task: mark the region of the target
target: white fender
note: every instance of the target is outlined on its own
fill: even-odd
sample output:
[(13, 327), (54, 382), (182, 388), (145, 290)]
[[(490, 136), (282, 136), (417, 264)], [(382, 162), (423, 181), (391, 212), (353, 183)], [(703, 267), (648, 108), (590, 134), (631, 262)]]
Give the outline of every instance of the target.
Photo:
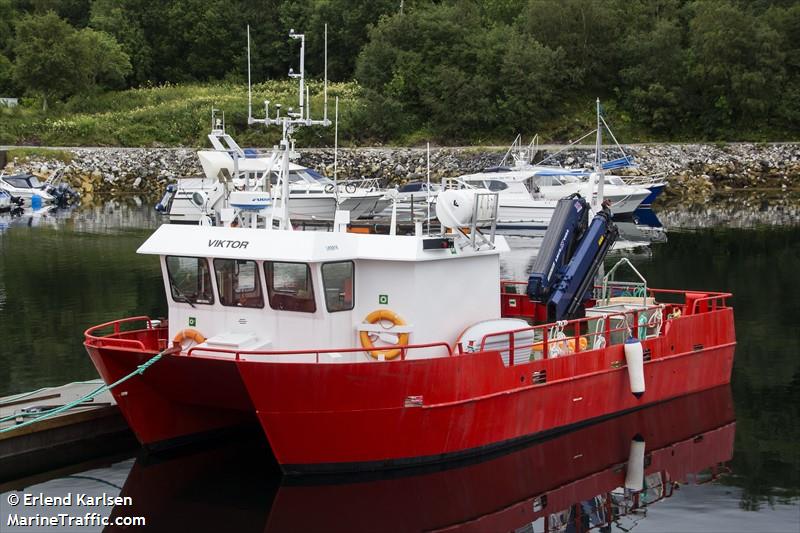
[(645, 381), (643, 367), (643, 350), (641, 342), (638, 339), (630, 338), (624, 343), (624, 351), (626, 360), (631, 391), (636, 398), (641, 398), (645, 391)]
[(644, 468), (645, 446), (645, 440), (641, 435), (637, 434), (633, 438), (631, 442), (624, 485), (626, 489), (638, 491), (643, 490), (644, 480)]

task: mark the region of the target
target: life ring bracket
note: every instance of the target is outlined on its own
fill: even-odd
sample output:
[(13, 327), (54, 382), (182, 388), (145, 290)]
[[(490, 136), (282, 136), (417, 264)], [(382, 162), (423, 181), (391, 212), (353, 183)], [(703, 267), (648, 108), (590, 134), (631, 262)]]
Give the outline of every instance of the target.
[[(399, 356), (403, 351), (402, 347), (407, 346), (411, 330), (411, 326), (407, 324), (397, 313), (388, 309), (378, 309), (368, 314), (363, 323), (358, 326), (359, 335), (362, 346), (366, 349), (370, 356), (376, 359), (390, 360)], [(392, 347), (385, 348), (376, 347), (369, 333), (376, 334), (383, 333), (397, 335), (397, 343)], [(388, 329), (381, 324), (386, 320), (392, 324)]]

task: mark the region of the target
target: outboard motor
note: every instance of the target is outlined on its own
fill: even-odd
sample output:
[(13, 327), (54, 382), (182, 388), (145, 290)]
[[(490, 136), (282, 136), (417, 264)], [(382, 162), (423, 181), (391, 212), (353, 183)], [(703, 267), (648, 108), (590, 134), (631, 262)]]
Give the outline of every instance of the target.
[(165, 193), (161, 200), (155, 205), (155, 210), (160, 213), (167, 212), (174, 196), (178, 189), (176, 183), (167, 185)]
[(59, 207), (64, 207), (76, 202), (79, 197), (78, 193), (67, 184), (62, 182), (57, 185), (48, 187), (46, 191), (48, 193), (54, 198), (54, 203)]

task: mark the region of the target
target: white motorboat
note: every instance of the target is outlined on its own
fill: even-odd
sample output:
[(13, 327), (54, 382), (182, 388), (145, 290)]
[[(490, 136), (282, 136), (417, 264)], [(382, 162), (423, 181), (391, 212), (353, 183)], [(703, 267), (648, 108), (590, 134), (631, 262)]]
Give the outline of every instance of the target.
[(51, 204), (55, 202), (54, 196), (45, 191), (46, 184), (39, 181), (37, 177), (31, 174), (23, 174), (5, 175), (0, 172), (0, 189), (5, 190), (14, 198), (22, 200), (22, 207), (40, 207), (47, 204)]
[[(205, 176), (192, 178), (179, 178), (177, 183), (168, 186), (164, 199), (156, 206), (156, 210), (168, 212), (170, 222), (195, 224), (207, 219), (216, 225), (221, 209), (229, 207), (229, 194), (233, 191), (262, 191), (269, 194), (278, 181), (281, 163), (273, 154), (267, 155), (259, 154), (251, 150), (243, 150), (224, 129), (224, 120), (216, 120), (215, 115), (216, 110), (212, 110), (213, 129), (208, 137), (214, 149), (197, 152)], [(290, 162), (288, 176), (291, 211), (291, 219), (299, 221), (333, 221), (337, 210), (350, 211), (350, 219), (367, 218), (373, 216), (390, 204), (385, 192), (372, 183), (350, 182), (338, 183), (308, 168)]]
[[(593, 178), (588, 172), (576, 173), (571, 173), (560, 167), (533, 166), (528, 170), (520, 172), (530, 172), (535, 185), (546, 199), (556, 200), (585, 189), (586, 180), (594, 178), (596, 186), (598, 178), (596, 173)], [(615, 176), (606, 176), (604, 182), (604, 197), (611, 202), (612, 212), (616, 215), (624, 215), (633, 213), (651, 193), (648, 189), (641, 187), (628, 186), (619, 178)]]
[[(537, 134), (527, 146), (522, 143), (521, 134), (517, 136), (503, 158), (499, 166), (486, 169), (486, 171), (501, 174), (513, 171), (529, 171), (536, 174), (536, 185), (547, 199), (558, 199), (581, 190), (581, 184), (593, 178), (598, 185), (600, 173), (604, 176), (604, 198), (611, 202), (611, 208), (615, 215), (628, 215), (641, 207), (650, 207), (654, 200), (665, 188), (666, 182), (658, 176), (620, 176), (607, 173), (618, 169), (635, 166), (633, 157), (627, 154), (619, 144), (602, 115), (598, 99), (597, 106), (597, 128), (571, 143), (566, 148), (548, 156), (538, 163), (532, 163), (539, 150)], [(553, 164), (545, 165), (548, 161), (555, 160), (557, 155), (574, 146), (593, 134), (596, 135), (595, 158), (591, 169), (585, 168), (568, 168)], [(602, 150), (602, 129), (607, 130), (615, 144), (620, 157), (604, 160)]]
[[(461, 176), (455, 180), (449, 180), (448, 187), (458, 186), (459, 182), (464, 186), (479, 189), (487, 189), (498, 194), (499, 199), (497, 224), (499, 229), (546, 229), (549, 223), (556, 205), (557, 201), (544, 197), (535, 185), (535, 177), (529, 171), (510, 171), (506, 172), (484, 172)], [(585, 184), (582, 191), (578, 191), (585, 197), (591, 197), (591, 185)]]

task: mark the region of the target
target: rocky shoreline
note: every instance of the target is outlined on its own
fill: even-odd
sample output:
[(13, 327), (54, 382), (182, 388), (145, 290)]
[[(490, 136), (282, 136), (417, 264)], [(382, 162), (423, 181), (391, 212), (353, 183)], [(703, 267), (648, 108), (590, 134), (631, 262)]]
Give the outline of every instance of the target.
[[(717, 195), (744, 191), (753, 196), (777, 199), (793, 197), (800, 186), (800, 144), (654, 144), (623, 147), (640, 165), (628, 173), (663, 176), (669, 184), (662, 203), (672, 205), (698, 205), (709, 201)], [(30, 171), (44, 178), (56, 171), (63, 171), (65, 180), (89, 202), (95, 197), (106, 198), (133, 193), (148, 198), (159, 197), (166, 185), (178, 177), (199, 175), (201, 171), (194, 149), (180, 148), (173, 149), (65, 148), (58, 150), (69, 153), (71, 161), (67, 162), (41, 155), (9, 161), (4, 172)], [(376, 179), (385, 187), (426, 177), (426, 150), (421, 148), (382, 148), (340, 148), (338, 156), (339, 179)], [(501, 162), (506, 149), (497, 147), (431, 148), (431, 170), (432, 180), (478, 171)], [(306, 149), (298, 162), (332, 176), (334, 157), (333, 149)], [(593, 153), (588, 147), (564, 152), (551, 159), (568, 166), (581, 166), (592, 161)], [(539, 158), (554, 153), (563, 147), (547, 146), (540, 151)]]

